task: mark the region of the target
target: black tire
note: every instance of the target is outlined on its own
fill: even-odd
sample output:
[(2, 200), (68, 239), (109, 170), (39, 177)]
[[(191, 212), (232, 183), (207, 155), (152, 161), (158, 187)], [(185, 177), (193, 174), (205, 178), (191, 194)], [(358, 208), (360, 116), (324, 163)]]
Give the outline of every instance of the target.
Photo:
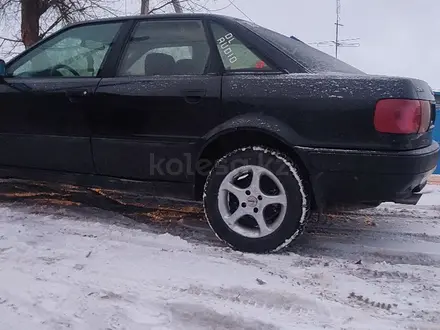
[[(289, 158), (275, 150), (257, 146), (251, 146), (235, 150), (217, 161), (207, 178), (204, 189), (203, 200), (206, 219), (217, 237), (234, 249), (244, 252), (263, 253), (278, 251), (287, 246), (302, 233), (304, 226), (310, 215), (310, 205), (311, 197), (306, 180), (296, 166)], [(251, 238), (240, 234), (231, 229), (224, 221), (219, 210), (218, 202), (220, 186), (228, 173), (244, 165), (255, 165), (263, 167), (273, 173), (283, 186), (287, 199), (287, 205), (285, 209), (285, 215), (278, 228), (267, 236), (256, 238)]]

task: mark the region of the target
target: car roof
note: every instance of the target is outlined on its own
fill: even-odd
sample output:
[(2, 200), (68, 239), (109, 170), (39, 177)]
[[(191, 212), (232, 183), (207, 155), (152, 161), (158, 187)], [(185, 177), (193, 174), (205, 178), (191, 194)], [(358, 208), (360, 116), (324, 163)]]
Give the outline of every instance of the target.
[(154, 19), (158, 19), (162, 18), (167, 19), (182, 19), (186, 18), (199, 19), (213, 18), (232, 21), (237, 21), (237, 18), (230, 16), (216, 14), (206, 13), (180, 13), (182, 14), (174, 13), (168, 13), (164, 14), (144, 15), (119, 16), (107, 18), (103, 18), (81, 21), (69, 24), (68, 26), (72, 26), (98, 22), (115, 22), (143, 19), (153, 18)]

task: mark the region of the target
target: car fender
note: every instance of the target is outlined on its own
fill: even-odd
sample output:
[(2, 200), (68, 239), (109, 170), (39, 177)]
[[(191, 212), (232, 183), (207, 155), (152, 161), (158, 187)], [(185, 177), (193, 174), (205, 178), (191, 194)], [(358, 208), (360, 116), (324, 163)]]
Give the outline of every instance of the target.
[(301, 139), (299, 135), (289, 126), (278, 119), (268, 115), (252, 113), (254, 114), (246, 114), (234, 117), (226, 121), (212, 129), (203, 137), (198, 159), (202, 155), (205, 149), (214, 141), (220, 137), (239, 130), (250, 130), (259, 131), (270, 135), (293, 148), (296, 146)]
[(203, 138), (203, 144), (199, 150), (199, 154), (197, 155), (197, 159), (200, 159), (205, 151), (214, 141), (222, 136), (241, 130), (252, 130), (267, 134), (275, 138), (290, 148), (300, 159), (307, 172), (309, 168), (309, 164), (304, 152), (302, 152), (300, 144), (304, 139), (289, 126), (278, 119), (274, 117), (262, 114), (254, 114), (247, 114), (234, 117), (226, 121), (209, 131)]

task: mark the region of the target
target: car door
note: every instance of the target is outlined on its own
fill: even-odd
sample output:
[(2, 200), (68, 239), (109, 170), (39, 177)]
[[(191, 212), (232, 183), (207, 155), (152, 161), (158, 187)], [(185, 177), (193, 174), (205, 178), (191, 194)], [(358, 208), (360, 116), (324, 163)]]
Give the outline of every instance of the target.
[(65, 29), (37, 45), (7, 65), (5, 78), (0, 84), (0, 98), (2, 106), (0, 113), (0, 164), (15, 167), (85, 173), (94, 173), (91, 149), (90, 110), (93, 104), (93, 95), (99, 82), (100, 69), (113, 41), (121, 26), (120, 21), (96, 24), (84, 24)]
[(114, 71), (114, 77), (104, 78), (100, 83), (96, 92), (97, 101), (102, 105), (93, 110), (93, 128), (92, 145), (95, 165), (99, 174), (141, 180), (153, 180), (187, 182), (191, 181), (194, 174), (197, 146), (203, 136), (220, 122), (221, 76), (216, 69), (216, 53), (212, 51), (216, 44), (208, 38), (203, 20), (194, 19), (157, 19), (153, 17), (136, 21), (130, 38)]

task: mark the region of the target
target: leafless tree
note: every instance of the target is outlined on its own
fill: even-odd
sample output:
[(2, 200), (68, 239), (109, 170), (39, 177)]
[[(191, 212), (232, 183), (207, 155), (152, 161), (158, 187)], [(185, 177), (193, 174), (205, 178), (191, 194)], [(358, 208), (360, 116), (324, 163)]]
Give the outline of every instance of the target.
[(142, 15), (146, 15), (150, 13), (150, 0), (141, 0), (141, 8), (140, 12)]
[(105, 16), (114, 16), (118, 15), (111, 3), (115, 3), (119, 0), (0, 0), (0, 22), (13, 37), (9, 36), (0, 37), (0, 47), (8, 48), (12, 52), (16, 47), (23, 46), (27, 48), (46, 36), (62, 25), (84, 19), (88, 19)]
[(177, 0), (172, 0), (172, 2), (174, 9), (176, 13), (183, 13), (183, 9), (182, 6), (181, 1)]
[[(121, 0), (0, 0), (0, 25), (6, 28), (7, 33), (0, 35), (0, 52), (4, 55), (9, 56), (16, 53), (16, 48), (29, 47), (62, 26), (66, 24), (81, 20), (101, 17), (116, 16), (124, 14), (116, 9), (120, 6)], [(166, 12), (171, 10), (178, 13), (189, 12), (209, 11), (206, 4), (213, 0), (141, 0), (141, 14), (152, 14)]]
[(177, 13), (190, 12), (211, 11), (208, 8), (208, 3), (216, 1), (214, 0), (155, 0), (141, 0), (141, 9), (140, 13), (144, 15), (159, 13), (167, 12), (167, 9), (170, 8)]

